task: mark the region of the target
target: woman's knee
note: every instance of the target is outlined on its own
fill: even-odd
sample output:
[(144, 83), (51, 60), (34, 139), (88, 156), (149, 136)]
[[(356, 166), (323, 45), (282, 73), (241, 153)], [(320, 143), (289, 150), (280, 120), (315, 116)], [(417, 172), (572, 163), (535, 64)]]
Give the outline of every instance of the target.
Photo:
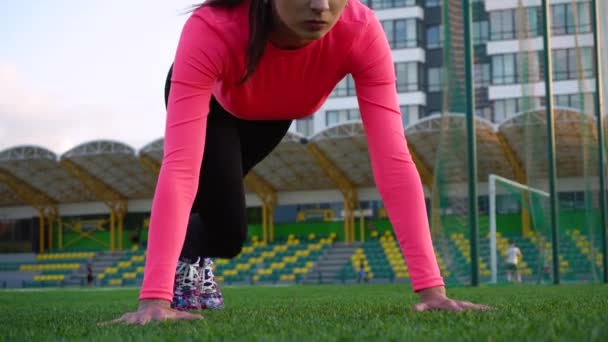
[(243, 245), (243, 240), (227, 240), (217, 244), (214, 247), (215, 251), (212, 254), (216, 257), (229, 259), (233, 258), (237, 256), (241, 253)]

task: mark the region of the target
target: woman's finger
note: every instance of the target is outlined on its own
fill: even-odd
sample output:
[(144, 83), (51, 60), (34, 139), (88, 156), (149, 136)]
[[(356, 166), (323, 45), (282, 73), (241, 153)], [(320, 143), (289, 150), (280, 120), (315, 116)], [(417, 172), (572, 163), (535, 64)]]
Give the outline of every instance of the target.
[(108, 321), (98, 323), (97, 326), (105, 326), (119, 323), (124, 322), (128, 322), (134, 313), (128, 313), (124, 314), (120, 317), (119, 318)]
[(198, 314), (191, 314), (193, 313), (183, 312), (177, 311), (175, 318), (181, 320), (200, 320), (204, 319), (202, 315)]
[[(152, 316), (148, 315), (144, 315), (136, 317), (133, 323), (140, 325), (144, 325), (148, 323), (152, 320)], [(155, 319), (158, 320), (163, 320), (161, 319)]]
[(413, 311), (420, 312), (428, 310), (431, 307), (426, 303), (418, 303), (414, 305), (412, 309)]
[(457, 302), (457, 301), (452, 300), (448, 300), (443, 302), (442, 301), (441, 307), (442, 309), (446, 309), (446, 310), (459, 312), (464, 310)]
[(471, 302), (465, 301), (458, 301), (460, 307), (466, 310), (476, 310), (485, 311), (493, 309), (489, 306), (480, 304), (476, 304)]

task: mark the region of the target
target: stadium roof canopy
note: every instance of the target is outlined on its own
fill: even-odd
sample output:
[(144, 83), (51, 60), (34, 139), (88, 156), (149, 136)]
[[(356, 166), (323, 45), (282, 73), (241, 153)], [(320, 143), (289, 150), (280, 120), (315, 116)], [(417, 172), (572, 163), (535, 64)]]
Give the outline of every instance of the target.
[(109, 141), (102, 140), (85, 143), (75, 147), (64, 154), (60, 159), (70, 161), (85, 170), (88, 175), (95, 178), (126, 199), (143, 199), (152, 197), (155, 186), (156, 177), (138, 158), (133, 148), (119, 142)]
[[(422, 160), (417, 164), (421, 163), (433, 173), (439, 151), (442, 162), (442, 174), (446, 177), (444, 181), (450, 183), (467, 182), (468, 176), (466, 129), (466, 118), (462, 115), (452, 115), (447, 116), (435, 115), (423, 119), (406, 129), (406, 137), (411, 151)], [(514, 172), (505, 155), (505, 150), (496, 133), (495, 125), (484, 119), (476, 118), (476, 124), (478, 171), (478, 181), (486, 181), (489, 174), (494, 173), (510, 179), (514, 179)], [(422, 166), (418, 165), (419, 171)]]
[[(598, 172), (597, 163), (597, 140), (596, 118), (590, 115), (582, 115), (576, 111), (561, 108), (555, 110), (555, 133), (556, 141), (555, 152), (556, 171), (558, 178), (565, 177), (597, 176)], [(499, 127), (499, 131), (512, 147), (527, 173), (529, 177), (545, 177), (548, 173), (546, 114), (544, 108), (540, 110), (518, 114), (502, 122)], [(605, 130), (608, 131), (608, 123)], [(535, 144), (529, 144), (532, 140)], [(587, 165), (588, 170), (584, 170)]]
[[(76, 178), (59, 165), (57, 156), (52, 152), (42, 147), (34, 146), (19, 146), (11, 148), (0, 153), (0, 172), (4, 172), (7, 181), (3, 186), (13, 189), (12, 193), (16, 198), (15, 191), (21, 192), (24, 187), (28, 187), (35, 191), (40, 192), (51, 200), (51, 202), (60, 203), (81, 202), (92, 201), (96, 200), (95, 196)], [(21, 205), (30, 201), (22, 199), (12, 203), (3, 203), (3, 205)], [(2, 198), (2, 202), (8, 202), (3, 193)], [(15, 187), (22, 189), (17, 191)]]
[(288, 132), (272, 153), (260, 163), (254, 167), (254, 172), (263, 179), (277, 192), (282, 192), (304, 190), (335, 189), (331, 179), (325, 175), (324, 171), (307, 149), (306, 140), (304, 136), (294, 133)]
[(143, 147), (140, 151), (140, 156), (145, 156), (151, 158), (157, 165), (161, 164), (163, 156), (163, 147), (164, 139), (160, 138)]
[[(0, 207), (31, 205), (32, 199), (23, 198), (25, 188), (51, 203), (69, 203), (106, 200), (99, 191), (99, 187), (121, 199), (152, 199), (157, 174), (162, 161), (163, 143), (162, 137), (143, 147), (138, 153), (131, 147), (116, 141), (93, 141), (76, 146), (59, 158), (51, 151), (38, 146), (18, 146), (0, 152)], [(289, 132), (274, 151), (264, 160), (254, 167), (253, 173), (277, 192), (338, 189), (335, 179), (328, 176), (328, 168), (334, 168), (355, 187), (373, 187), (374, 183), (362, 123), (353, 121), (330, 127), (309, 138)], [(541, 161), (546, 157), (546, 145), (542, 143), (546, 133), (544, 126), (544, 109), (516, 115), (497, 125), (480, 118), (476, 119), (479, 181), (485, 181), (491, 172), (516, 181), (519, 177), (538, 177), (546, 173)], [(437, 116), (425, 118), (406, 128), (406, 137), (414, 160), (425, 184), (431, 186), (436, 163), (438, 147), (442, 154), (442, 174), (447, 182), (465, 182), (467, 178), (465, 117), (461, 115)], [(586, 141), (596, 144), (595, 118), (570, 110), (558, 109), (556, 113), (557, 167), (559, 177), (583, 176), (583, 165), (590, 165), (588, 175), (596, 175), (596, 155), (583, 153), (581, 146)], [(526, 136), (534, 136), (535, 145), (526, 144)], [(581, 130), (588, 132), (587, 139), (581, 139)], [(247, 192), (254, 192), (248, 186)]]
[(358, 121), (356, 122), (349, 122), (330, 127), (318, 133), (311, 138), (311, 143), (315, 144), (345, 175), (354, 185), (361, 187), (370, 187), (375, 186), (372, 173), (365, 134), (362, 123)]

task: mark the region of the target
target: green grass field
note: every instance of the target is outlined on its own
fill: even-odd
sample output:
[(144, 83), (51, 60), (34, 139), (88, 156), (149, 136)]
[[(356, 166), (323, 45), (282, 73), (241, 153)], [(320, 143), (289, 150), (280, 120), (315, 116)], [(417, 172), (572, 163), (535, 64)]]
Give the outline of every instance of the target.
[(523, 341), (555, 340), (572, 341), (608, 341), (608, 286), (597, 285), (531, 286), (514, 286), (452, 289), (448, 291), (453, 297), (494, 305), (497, 309), (491, 312), (468, 312), (458, 313), (436, 312), (414, 313), (410, 309), (417, 299), (408, 287), (396, 285), (363, 285), (359, 286), (312, 286), (224, 288), (226, 307), (224, 311), (204, 312), (205, 320), (193, 322), (166, 322), (140, 326), (118, 325), (99, 327), (95, 323), (112, 319), (125, 312), (136, 309), (137, 289), (107, 290), (100, 289), (25, 291), (0, 290), (0, 340), (8, 341), (71, 340), (143, 340), (147, 341), (226, 340), (294, 340), (303, 341), (349, 340), (371, 341), (418, 341), (433, 340), (456, 341)]

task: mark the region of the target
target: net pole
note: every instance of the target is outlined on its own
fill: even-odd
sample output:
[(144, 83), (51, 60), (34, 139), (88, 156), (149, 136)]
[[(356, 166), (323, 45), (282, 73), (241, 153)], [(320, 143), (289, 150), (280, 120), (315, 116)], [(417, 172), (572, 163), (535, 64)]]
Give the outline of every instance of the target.
[(608, 284), (608, 268), (607, 231), (608, 229), (606, 216), (608, 211), (607, 202), (608, 202), (607, 195), (605, 178), (607, 170), (604, 150), (605, 146), (605, 140), (603, 116), (603, 98), (602, 77), (601, 50), (599, 20), (599, 5), (597, 0), (591, 0), (591, 19), (593, 32), (594, 46), (594, 56), (596, 88), (595, 99), (595, 105), (598, 145), (599, 195), (600, 223), (603, 259), (603, 282)]
[(497, 283), (497, 260), (496, 237), (496, 178), (492, 173), (489, 177), (489, 207), (490, 213), (489, 217), (490, 233), (490, 241), (491, 275), (491, 283)]
[(489, 175), (495, 180), (499, 180), (500, 182), (505, 183), (514, 187), (516, 187), (528, 192), (535, 193), (542, 196), (549, 197), (550, 197), (550, 194), (544, 191), (533, 188), (527, 185), (521, 184), (517, 182), (511, 180), (494, 174)]
[(478, 239), (479, 229), (478, 225), (477, 182), (477, 165), (475, 115), (475, 95), (473, 89), (473, 55), (471, 22), (472, 18), (472, 8), (469, 0), (462, 0), (462, 6), (464, 26), (464, 45), (465, 67), (465, 89), (466, 99), (465, 103), (466, 113), (467, 137), (468, 177), (469, 214), (470, 234), (471, 268), (471, 286), (479, 286), (479, 263), (478, 256), (479, 246)]
[(554, 115), (553, 110), (553, 77), (551, 33), (551, 22), (549, 0), (542, 0), (543, 35), (545, 74), (544, 76), (545, 92), (547, 131), (548, 174), (550, 191), (550, 210), (552, 237), (553, 271), (553, 280), (554, 284), (560, 284), (559, 263), (559, 258), (558, 254), (559, 250), (558, 222), (557, 211), (556, 171), (555, 154)]

